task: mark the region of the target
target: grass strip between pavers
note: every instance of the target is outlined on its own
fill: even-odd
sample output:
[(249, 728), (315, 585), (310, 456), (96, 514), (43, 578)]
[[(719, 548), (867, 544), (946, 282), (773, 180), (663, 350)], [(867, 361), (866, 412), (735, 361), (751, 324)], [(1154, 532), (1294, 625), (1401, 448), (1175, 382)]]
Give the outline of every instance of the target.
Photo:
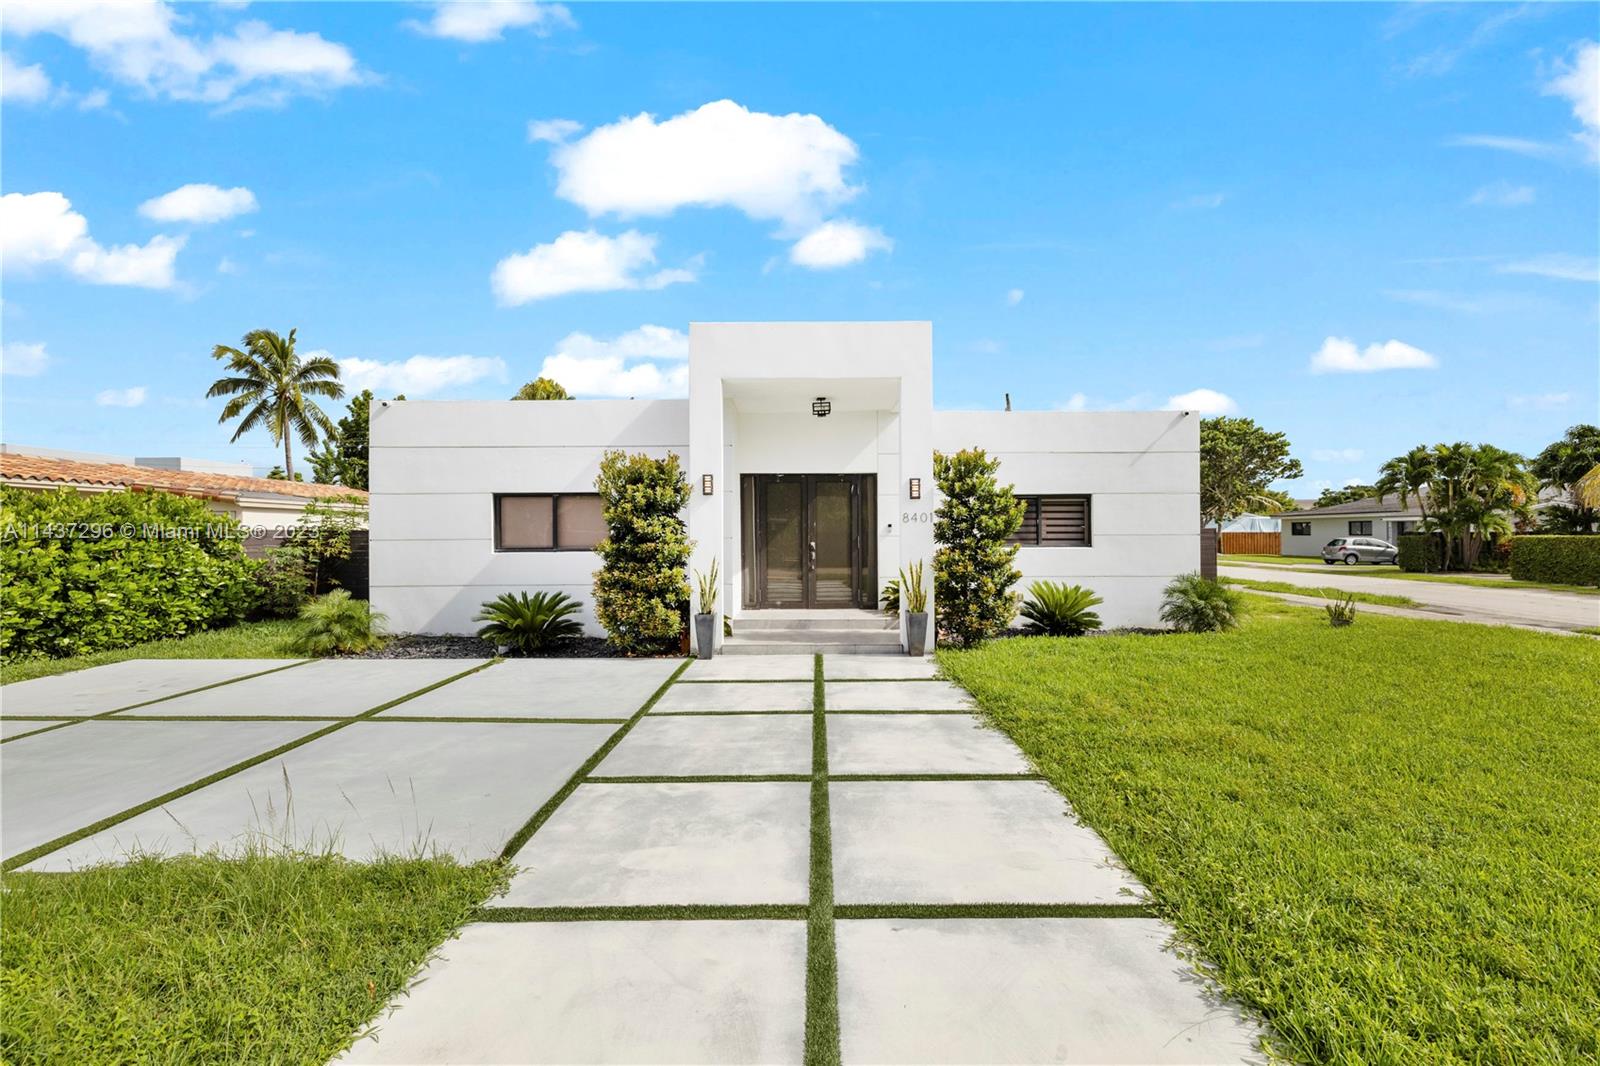
[(884, 903), (880, 904), (836, 904), (833, 913), (838, 920), (886, 919), (944, 919), (977, 918), (1027, 919), (1042, 918), (1148, 918), (1156, 916), (1153, 908), (1144, 904), (1033, 904), (1007, 903), (935, 904), (911, 904)]
[(807, 1066), (836, 1066), (841, 1060), (838, 1008), (838, 974), (835, 937), (827, 749), (826, 694), (822, 654), (814, 657), (813, 700), (813, 769), (810, 800), (810, 898), (807, 920), (806, 1011), (803, 1059)]
[(384, 703), (357, 716), (335, 721), (324, 727), (258, 755), (248, 758), (193, 782), (100, 820), (88, 826), (39, 845), (18, 854), (0, 864), (0, 871), (10, 871), (49, 853), (145, 812), (159, 807), (192, 792), (272, 759), (383, 711), (492, 666), (502, 660), (493, 659)]
[(603, 921), (756, 920), (806, 920), (809, 912), (808, 904), (747, 904), (743, 905), (691, 904), (685, 905), (655, 904), (651, 905), (513, 907), (486, 906), (479, 909), (473, 921), (513, 923)]
[(603, 760), (664, 695), (693, 660), (685, 659), (651, 695), (573, 774), (562, 787), (543, 804), (534, 814), (508, 841), (500, 853), (500, 859), (510, 859), (515, 855)]
[(42, 730), (0, 739), (0, 744), (54, 730), (64, 728), (84, 722), (105, 719), (112, 715), (193, 694), (282, 671), (320, 660), (306, 659), (201, 686), (164, 696), (127, 705), (93, 715), (72, 718)]

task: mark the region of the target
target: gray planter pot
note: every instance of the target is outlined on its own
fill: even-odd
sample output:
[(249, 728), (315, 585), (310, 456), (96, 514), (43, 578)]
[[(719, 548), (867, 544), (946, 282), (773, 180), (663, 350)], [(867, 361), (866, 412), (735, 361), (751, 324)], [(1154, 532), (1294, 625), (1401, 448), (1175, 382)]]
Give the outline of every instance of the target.
[(919, 657), (924, 655), (929, 615), (925, 612), (915, 613), (907, 612), (905, 616), (906, 620), (907, 650), (908, 655)]
[(695, 614), (694, 619), (696, 637), (697, 657), (701, 659), (712, 659), (714, 651), (715, 627), (718, 617), (714, 614)]

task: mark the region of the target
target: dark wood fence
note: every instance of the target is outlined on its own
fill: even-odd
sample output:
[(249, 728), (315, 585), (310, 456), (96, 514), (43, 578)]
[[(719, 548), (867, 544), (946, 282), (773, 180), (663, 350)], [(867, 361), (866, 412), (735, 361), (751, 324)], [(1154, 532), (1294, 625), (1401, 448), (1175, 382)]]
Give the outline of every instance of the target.
[[(317, 587), (324, 590), (334, 587), (346, 588), (354, 599), (368, 599), (370, 590), (369, 571), (369, 530), (359, 529), (351, 532), (351, 555), (345, 559), (324, 561), (316, 578)], [(285, 538), (275, 533), (247, 538), (245, 542), (246, 554), (253, 558), (260, 558), (268, 549), (279, 546)]]
[(1254, 554), (1277, 555), (1281, 554), (1281, 534), (1277, 532), (1221, 532), (1220, 550), (1222, 554)]

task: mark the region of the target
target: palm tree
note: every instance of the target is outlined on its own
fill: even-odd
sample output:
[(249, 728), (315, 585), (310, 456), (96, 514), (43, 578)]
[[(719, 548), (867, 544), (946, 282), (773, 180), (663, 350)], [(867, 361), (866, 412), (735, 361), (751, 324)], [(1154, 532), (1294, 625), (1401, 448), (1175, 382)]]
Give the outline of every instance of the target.
[(332, 421), (310, 397), (342, 398), (344, 388), (338, 381), (339, 367), (333, 358), (323, 355), (302, 360), (295, 351), (296, 330), (291, 329), (286, 339), (270, 330), (259, 329), (248, 332), (242, 341), (243, 350), (224, 345), (214, 346), (212, 357), (226, 361), (233, 376), (218, 379), (207, 392), (208, 398), (231, 396), (219, 417), (219, 424), (240, 417), (232, 442), (254, 428), (266, 428), (275, 442), (283, 442), (285, 475), (292, 481), (291, 430), (308, 450), (316, 447), (320, 436), (335, 433)]
[(1419, 445), (1403, 455), (1390, 459), (1382, 465), (1375, 487), (1380, 495), (1396, 495), (1402, 507), (1407, 506), (1411, 497), (1416, 497), (1423, 522), (1427, 520), (1426, 497), (1424, 490), (1434, 478), (1436, 471), (1433, 455), (1427, 447)]

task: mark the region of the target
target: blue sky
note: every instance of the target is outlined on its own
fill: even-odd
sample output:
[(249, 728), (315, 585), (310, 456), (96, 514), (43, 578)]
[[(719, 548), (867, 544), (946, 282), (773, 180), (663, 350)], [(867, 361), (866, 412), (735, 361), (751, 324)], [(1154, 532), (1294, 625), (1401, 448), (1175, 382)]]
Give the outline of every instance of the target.
[(164, 4), (8, 3), (3, 30), (4, 440), (57, 448), (274, 460), (265, 434), (232, 445), (204, 391), (220, 370), (208, 352), (254, 328), (299, 329), (300, 349), (332, 352), (352, 383), (415, 398), (501, 398), (546, 368), (589, 395), (671, 394), (681, 380), (682, 332), (693, 319), (928, 319), (933, 321), (939, 407), (1069, 409), (1198, 407), (1241, 412), (1289, 434), (1308, 474), (1292, 491), (1371, 478), (1378, 462), (1421, 441), (1477, 439), (1531, 452), (1596, 413), (1600, 357), (1599, 22), (1594, 5), (835, 5), (237, 4)]

